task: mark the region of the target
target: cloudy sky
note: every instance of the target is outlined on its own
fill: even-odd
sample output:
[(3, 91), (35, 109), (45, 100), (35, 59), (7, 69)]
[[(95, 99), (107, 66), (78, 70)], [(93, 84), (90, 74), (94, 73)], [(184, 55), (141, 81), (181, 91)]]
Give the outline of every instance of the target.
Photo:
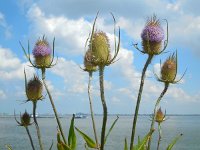
[[(18, 112), (23, 111), (27, 109), (30, 113), (32, 108), (31, 103), (23, 103), (26, 99), (24, 89), (24, 82), (23, 69), (25, 68), (30, 79), (34, 73), (40, 76), (40, 72), (28, 66), (29, 64), (25, 58), (19, 43), (20, 40), (26, 48), (28, 39), (32, 50), (37, 39), (45, 34), (50, 44), (55, 36), (56, 40), (55, 50), (58, 57), (58, 62), (56, 66), (47, 70), (47, 80), (59, 113), (71, 113), (82, 112), (89, 113), (89, 106), (87, 94), (87, 89), (88, 73), (82, 71), (79, 67), (83, 65), (84, 45), (92, 26), (93, 21), (97, 12), (100, 11), (99, 17), (97, 21), (97, 29), (105, 31), (110, 39), (111, 45), (111, 50), (113, 50), (113, 21), (110, 12), (114, 14), (117, 22), (117, 26), (121, 26), (121, 46), (119, 56), (120, 60), (105, 69), (105, 92), (109, 113), (133, 113), (135, 107), (141, 71), (147, 57), (136, 51), (132, 45), (134, 43), (141, 43), (140, 35), (147, 18), (155, 14), (160, 18), (162, 27), (166, 30), (166, 25), (163, 19), (167, 19), (169, 23), (169, 44), (165, 54), (155, 57), (148, 69), (140, 110), (140, 113), (152, 113), (153, 107), (158, 96), (163, 88), (163, 84), (157, 81), (153, 74), (153, 70), (159, 74), (160, 60), (163, 62), (172, 52), (178, 51), (178, 77), (180, 77), (187, 67), (187, 72), (184, 78), (179, 84), (171, 85), (167, 93), (161, 103), (162, 108), (167, 110), (167, 113), (190, 114), (200, 114), (200, 74), (199, 70), (200, 62), (200, 46), (199, 42), (200, 36), (200, 1), (178, 0), (124, 0), (103, 0), (99, 1), (85, 0), (80, 1), (76, 0), (45, 0), (41, 1), (25, 0), (11, 1), (13, 0), (0, 1), (0, 113), (13, 113), (14, 109)], [(98, 75), (97, 71), (93, 77), (92, 87), (95, 113), (103, 113), (99, 96)], [(48, 98), (38, 103), (38, 113), (53, 113)]]

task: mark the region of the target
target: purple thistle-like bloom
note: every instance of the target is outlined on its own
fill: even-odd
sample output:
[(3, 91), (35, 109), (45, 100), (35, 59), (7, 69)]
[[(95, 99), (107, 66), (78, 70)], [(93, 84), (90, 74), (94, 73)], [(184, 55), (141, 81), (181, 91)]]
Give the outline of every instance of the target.
[(50, 47), (49, 46), (48, 42), (47, 41), (43, 39), (44, 40), (38, 40), (33, 50), (33, 52), (32, 52), (35, 57), (40, 56), (45, 56), (50, 55), (52, 51)]
[(158, 25), (147, 25), (143, 30), (141, 35), (142, 39), (149, 41), (148, 40), (152, 42), (161, 42), (164, 38), (164, 32), (163, 28)]

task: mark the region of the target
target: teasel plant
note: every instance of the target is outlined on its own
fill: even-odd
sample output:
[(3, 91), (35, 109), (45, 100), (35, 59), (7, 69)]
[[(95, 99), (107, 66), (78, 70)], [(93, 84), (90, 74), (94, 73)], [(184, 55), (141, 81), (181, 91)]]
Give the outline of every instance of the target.
[(27, 102), (31, 101), (33, 105), (33, 118), (35, 125), (36, 129), (39, 142), (40, 148), (40, 150), (43, 150), (44, 149), (43, 146), (41, 135), (40, 129), (39, 125), (37, 121), (36, 114), (37, 102), (40, 100), (44, 99), (43, 94), (42, 96), (43, 89), (43, 85), (39, 78), (35, 75), (32, 79), (27, 82), (27, 79), (25, 70), (24, 69), (25, 81), (25, 90), (27, 98), (26, 102)]
[(60, 122), (58, 114), (55, 106), (54, 101), (47, 85), (46, 80), (46, 69), (50, 68), (56, 65), (56, 63), (54, 63), (54, 57), (55, 37), (53, 40), (52, 49), (50, 46), (45, 36), (44, 35), (41, 39), (39, 38), (37, 42), (35, 44), (34, 48), (32, 52), (34, 59), (34, 63), (31, 59), (30, 53), (30, 49), (29, 42), (28, 43), (28, 49), (27, 53), (25, 49), (23, 46), (20, 41), (20, 44), (23, 50), (26, 57), (30, 63), (32, 67), (36, 68), (41, 70), (42, 74), (42, 78), (43, 84), (47, 92), (52, 108), (58, 125), (59, 131), (65, 144), (67, 144), (67, 142), (63, 131), (62, 126)]
[(96, 18), (94, 22), (92, 32), (89, 43), (89, 46), (92, 52), (93, 58), (91, 62), (92, 63), (95, 65), (97, 65), (99, 69), (99, 75), (100, 93), (103, 110), (103, 120), (101, 134), (101, 141), (100, 150), (104, 150), (104, 145), (106, 141), (106, 137), (105, 132), (106, 134), (107, 114), (108, 116), (107, 110), (107, 106), (104, 93), (104, 71), (105, 67), (110, 65), (115, 62), (117, 56), (120, 48), (120, 29), (119, 27), (118, 36), (118, 43), (116, 43), (115, 29), (116, 23), (114, 15), (111, 13), (112, 16), (114, 21), (114, 56), (112, 57), (110, 53), (110, 45), (109, 40), (106, 34), (102, 31), (95, 31), (95, 25), (97, 17)]
[(163, 123), (166, 119), (166, 110), (164, 115), (161, 109), (161, 106), (157, 111), (155, 116), (155, 120), (158, 124), (158, 139), (157, 146), (157, 150), (159, 150), (160, 144), (162, 137), (162, 131), (161, 127), (162, 121)]
[(131, 137), (130, 146), (130, 150), (132, 150), (133, 149), (135, 136), (136, 131), (137, 119), (140, 105), (143, 89), (145, 79), (146, 71), (154, 56), (159, 55), (163, 53), (167, 47), (168, 43), (168, 22), (169, 21), (165, 20), (167, 25), (166, 29), (167, 31), (166, 39), (165, 41), (164, 38), (164, 31), (160, 23), (160, 21), (161, 20), (157, 19), (156, 15), (154, 15), (150, 18), (148, 18), (145, 26), (141, 34), (142, 42), (142, 51), (138, 46), (138, 44), (133, 44), (134, 47), (143, 54), (147, 54), (148, 56), (148, 57), (143, 68), (141, 77), (139, 90), (138, 93), (136, 105), (135, 110), (132, 127)]
[[(86, 51), (84, 58), (84, 68), (83, 70), (87, 72), (88, 72), (89, 76), (88, 85), (88, 95), (90, 108), (90, 112), (92, 121), (92, 125), (95, 139), (96, 143), (96, 147), (97, 149), (101, 148), (99, 146), (98, 137), (96, 129), (94, 114), (92, 101), (91, 90), (91, 84), (93, 72), (97, 71), (97, 66), (91, 63), (91, 62), (93, 58), (92, 52), (90, 49)], [(87, 44), (87, 39), (86, 42)]]
[(104, 93), (104, 73), (105, 67), (110, 65), (116, 61), (116, 58), (118, 54), (120, 46), (120, 29), (119, 27), (118, 36), (118, 42), (117, 44), (116, 35), (116, 21), (114, 15), (111, 13), (114, 23), (114, 55), (113, 57), (111, 56), (109, 39), (108, 38), (105, 32), (96, 30), (95, 27), (96, 22), (99, 12), (98, 12), (96, 16), (93, 24), (91, 33), (89, 36), (88, 40), (86, 40), (86, 44), (89, 39), (89, 47), (87, 52), (86, 53), (84, 63), (85, 67), (85, 71), (88, 71), (87, 66), (88, 68), (93, 70), (94, 66), (98, 67), (99, 73), (100, 95), (103, 109), (103, 119), (101, 133), (101, 141), (99, 145), (98, 144), (97, 138), (95, 137), (96, 142), (95, 142), (87, 135), (79, 129), (77, 127), (76, 129), (84, 139), (86, 141), (86, 145), (85, 146), (90, 148), (104, 150), (104, 146), (111, 131), (115, 125), (119, 117), (117, 115), (117, 117), (112, 124), (106, 135), (106, 128), (108, 112), (107, 111), (107, 106)]
[[(35, 150), (35, 149), (31, 135), (29, 130), (28, 126), (32, 125), (31, 121), (31, 117), (30, 114), (26, 113), (28, 112), (26, 110), (21, 116), (21, 112), (20, 115), (20, 121), (17, 120), (15, 113), (15, 112), (14, 110), (14, 115), (15, 119), (19, 126), (23, 126), (25, 128), (30, 141), (32, 149)], [(10, 149), (12, 149), (11, 147)]]
[[(178, 63), (178, 58), (177, 51), (171, 55), (166, 59), (161, 68), (161, 73), (160, 71), (161, 76), (159, 77), (155, 72), (156, 79), (161, 82), (164, 83), (164, 88), (160, 94), (160, 95), (156, 101), (155, 105), (152, 119), (151, 124), (150, 130), (153, 130), (154, 128), (154, 124), (156, 120), (156, 112), (158, 111), (158, 107), (160, 103), (161, 100), (166, 93), (168, 89), (170, 84), (175, 84), (181, 81), (184, 76), (186, 72), (186, 69), (185, 71), (181, 77), (180, 79), (176, 80), (177, 75)], [(148, 142), (148, 150), (150, 150), (151, 142), (151, 137)], [(161, 67), (161, 64), (160, 65)]]

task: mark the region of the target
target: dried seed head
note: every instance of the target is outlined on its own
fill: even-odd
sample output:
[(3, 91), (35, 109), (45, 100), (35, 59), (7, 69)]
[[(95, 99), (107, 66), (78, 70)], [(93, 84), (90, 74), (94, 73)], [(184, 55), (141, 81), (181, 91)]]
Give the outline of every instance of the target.
[(162, 27), (161, 28), (159, 20), (155, 17), (157, 16), (153, 16), (152, 18), (147, 21), (146, 25), (143, 30), (141, 34), (143, 48), (146, 53), (151, 54), (157, 54), (161, 51), (162, 45), (162, 41), (164, 38), (164, 31)]
[(110, 60), (110, 46), (109, 41), (105, 33), (103, 32), (96, 32), (95, 34), (94, 32), (93, 38), (90, 42), (89, 48), (90, 46), (92, 53), (94, 57), (93, 61), (92, 63), (98, 66), (104, 66), (108, 64)]
[(156, 113), (156, 117), (155, 120), (156, 122), (161, 123), (164, 121), (165, 121), (165, 116), (162, 111), (160, 107)]
[(176, 77), (177, 71), (177, 66), (176, 57), (173, 55), (169, 57), (164, 63), (161, 69), (161, 79), (167, 82), (171, 82), (170, 83), (174, 81)]
[(25, 127), (30, 125), (30, 119), (31, 121), (30, 117), (31, 118), (29, 114), (25, 111), (25, 112), (21, 117), (21, 126), (25, 126)]
[(91, 50), (89, 50), (85, 53), (84, 60), (84, 64), (85, 70), (84, 68), (85, 71), (92, 72), (97, 70), (97, 66), (92, 63), (92, 62), (94, 58), (94, 57)]
[(27, 85), (26, 93), (28, 100), (35, 101), (40, 100), (42, 98), (42, 94), (43, 86), (41, 81), (35, 76), (34, 77), (34, 78), (29, 81)]
[(45, 67), (50, 66), (51, 62), (51, 53), (52, 51), (46, 39), (44, 37), (43, 39), (39, 39), (36, 43), (32, 53), (33, 53), (33, 55), (35, 59), (35, 64), (39, 67)]

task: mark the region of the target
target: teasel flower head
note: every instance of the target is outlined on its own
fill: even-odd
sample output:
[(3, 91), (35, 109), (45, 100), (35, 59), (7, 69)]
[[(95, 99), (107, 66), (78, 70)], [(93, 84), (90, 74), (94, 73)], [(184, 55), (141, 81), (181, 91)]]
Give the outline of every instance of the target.
[(22, 126), (27, 126), (31, 124), (30, 121), (31, 119), (29, 118), (31, 118), (29, 114), (25, 111), (24, 115), (23, 113), (21, 117), (21, 123), (24, 125)]
[(23, 46), (20, 41), (20, 44), (23, 50), (26, 57), (29, 61), (32, 66), (39, 69), (43, 69), (44, 70), (45, 68), (49, 68), (55, 65), (57, 63), (53, 64), (54, 60), (54, 53), (55, 37), (53, 40), (53, 48), (52, 50), (48, 42), (45, 37), (44, 35), (41, 39), (40, 37), (35, 44), (35, 45), (32, 52), (34, 59), (34, 63), (31, 59), (30, 54), (30, 50), (29, 41), (28, 44), (28, 52), (26, 52), (25, 48)]
[(187, 68), (185, 71), (181, 77), (181, 78), (177, 80), (176, 78), (177, 74), (178, 64), (178, 59), (177, 50), (176, 53), (174, 53), (168, 57), (164, 63), (163, 64), (161, 68), (161, 77), (158, 77), (154, 71), (154, 74), (156, 77), (158, 81), (163, 82), (167, 85), (171, 84), (169, 83), (175, 84), (182, 80), (182, 79), (184, 76), (187, 70)]
[(43, 89), (43, 85), (41, 81), (39, 80), (37, 76), (35, 76), (27, 83), (26, 88), (26, 93), (28, 100), (28, 101), (32, 101), (35, 102), (39, 100), (43, 99), (42, 93)]
[(101, 31), (95, 31), (95, 26), (98, 15), (98, 12), (97, 15), (93, 24), (92, 32), (89, 41), (89, 50), (91, 51), (92, 59), (91, 63), (99, 67), (101, 66), (102, 67), (107, 66), (113, 63), (114, 63), (119, 51), (120, 43), (120, 29), (119, 27), (118, 38), (118, 42), (116, 42), (116, 34), (115, 30), (116, 22), (114, 17), (112, 13), (111, 14), (113, 18), (114, 22), (114, 56), (111, 56), (110, 45), (109, 39), (108, 38), (105, 32)]
[(166, 114), (163, 114), (162, 109), (161, 111), (161, 106), (157, 111), (156, 113), (155, 120), (157, 123), (161, 123), (166, 120), (166, 116), (165, 118)]
[(174, 54), (168, 58), (164, 63), (161, 69), (161, 79), (164, 81), (171, 83), (173, 83), (176, 77), (177, 73), (177, 60), (175, 55), (174, 57)]
[(160, 24), (160, 21), (156, 18), (155, 14), (151, 19), (148, 19), (148, 20), (145, 27), (144, 28), (141, 34), (143, 49), (145, 52), (151, 55), (159, 54), (162, 48), (162, 42), (164, 38), (164, 31)]
[(32, 54), (33, 52), (33, 54), (35, 61), (35, 65), (39, 67), (47, 67), (51, 65), (52, 57), (51, 55), (52, 51), (49, 45), (49, 44), (45, 38), (43, 36), (43, 38), (38, 40), (35, 45)]
[(91, 50), (93, 56), (92, 63), (95, 65), (101, 66), (102, 65), (107, 65), (109, 62), (111, 58), (110, 57), (110, 46), (109, 41), (107, 35), (102, 31), (98, 31), (100, 32), (95, 32), (91, 41), (90, 40), (90, 45), (88, 46), (92, 49)]
[(97, 70), (97, 66), (92, 63), (92, 62), (94, 58), (94, 57), (91, 50), (87, 50), (89, 51), (86, 51), (84, 58), (84, 69), (82, 70), (89, 72), (93, 72)]
[(28, 114), (26, 110), (22, 115), (20, 113), (20, 122), (16, 119), (16, 115), (14, 114), (16, 122), (17, 122), (19, 126), (22, 126), (26, 127), (32, 124), (31, 121), (31, 117), (29, 113)]
[[(167, 31), (166, 40), (163, 39), (165, 38), (165, 34), (163, 29), (160, 23), (160, 21), (161, 20), (157, 19), (156, 15), (153, 15), (150, 19), (149, 17), (144, 28), (142, 31), (141, 36), (142, 40), (142, 44), (143, 50), (140, 50), (137, 45), (139, 44), (133, 44), (136, 49), (145, 54), (152, 55), (152, 56), (161, 54), (166, 48), (168, 44), (168, 24), (167, 20), (165, 20), (167, 24)], [(164, 40), (164, 43), (163, 41)]]

